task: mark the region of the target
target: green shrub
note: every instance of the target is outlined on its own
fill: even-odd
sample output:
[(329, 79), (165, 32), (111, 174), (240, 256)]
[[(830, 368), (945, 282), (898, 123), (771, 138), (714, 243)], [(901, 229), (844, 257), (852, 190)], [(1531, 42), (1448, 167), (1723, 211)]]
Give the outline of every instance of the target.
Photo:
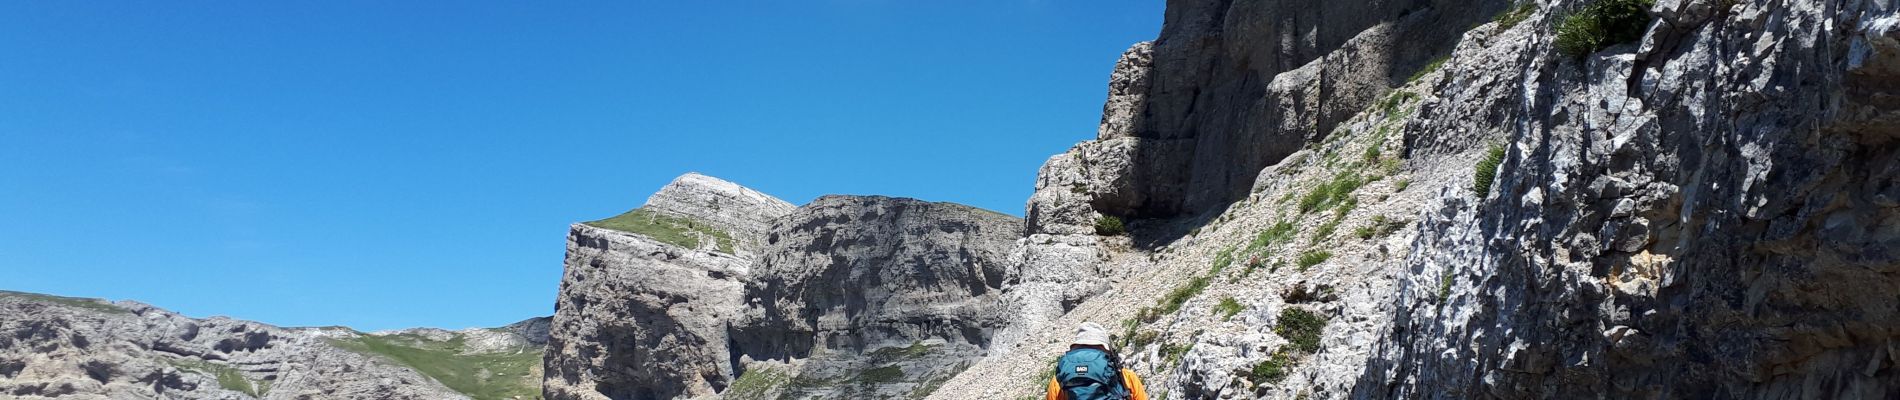
[(1492, 145), (1487, 151), (1486, 156), (1477, 163), (1474, 168), (1474, 180), (1472, 188), (1473, 192), (1482, 197), (1488, 194), (1505, 155), (1505, 148), (1501, 145)]
[(1300, 308), (1289, 307), (1282, 311), (1274, 328), (1274, 333), (1289, 341), (1289, 346), (1296, 350), (1307, 353), (1318, 351), (1320, 338), (1327, 323), (1326, 318)]
[(1297, 258), (1296, 262), (1299, 270), (1303, 272), (1311, 267), (1324, 262), (1330, 258), (1332, 254), (1330, 252), (1322, 250), (1312, 250), (1303, 253)]
[[(1408, 91), (1400, 90), (1394, 92), (1380, 102), (1379, 107), (1382, 113), (1390, 117), (1397, 116), (1396, 111), (1398, 110), (1398, 106), (1417, 98), (1418, 94)], [(1442, 63), (1443, 59), (1438, 61)]]
[(1654, 4), (1654, 0), (1602, 0), (1590, 4), (1564, 18), (1557, 28), (1555, 45), (1558, 50), (1569, 55), (1579, 57), (1594, 53), (1615, 44), (1630, 42), (1640, 38), (1651, 20), (1648, 11)]
[(1498, 23), (1497, 30), (1508, 30), (1525, 20), (1535, 12), (1537, 4), (1535, 0), (1520, 0), (1524, 2), (1518, 4), (1514, 7), (1496, 16), (1494, 20)]
[(1223, 321), (1230, 320), (1232, 316), (1245, 309), (1234, 297), (1224, 297), (1215, 307), (1216, 313), (1221, 315)]
[(1289, 371), (1294, 366), (1295, 360), (1285, 352), (1277, 351), (1268, 359), (1254, 365), (1251, 370), (1249, 380), (1257, 384), (1275, 383), (1285, 378)]
[(1125, 227), (1121, 218), (1114, 216), (1102, 216), (1095, 222), (1095, 230), (1098, 235), (1105, 236), (1115, 236), (1125, 233)]
[(1451, 270), (1448, 268), (1441, 272), (1441, 279), (1438, 296), (1441, 301), (1447, 299), (1448, 299), (1453, 282), (1453, 275)]

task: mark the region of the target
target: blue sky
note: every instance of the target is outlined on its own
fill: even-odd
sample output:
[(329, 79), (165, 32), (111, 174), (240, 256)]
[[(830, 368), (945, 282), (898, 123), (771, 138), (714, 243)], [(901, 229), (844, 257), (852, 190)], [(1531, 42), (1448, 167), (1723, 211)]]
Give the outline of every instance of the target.
[(832, 0), (824, 1), (691, 1), (541, 2), (0, 2), (0, 209), (0, 289), (143, 301), (195, 316), (225, 315), (283, 325), (346, 325), (362, 329), (495, 326), (553, 312), (567, 223), (606, 217), (633, 207), (670, 179), (689, 170), (719, 176), (801, 204), (824, 193), (878, 194), (960, 202), (1020, 216), (1040, 162), (1093, 135), (1113, 61), (1128, 44), (1153, 38), (1160, 26), (1161, 1), (945, 0)]

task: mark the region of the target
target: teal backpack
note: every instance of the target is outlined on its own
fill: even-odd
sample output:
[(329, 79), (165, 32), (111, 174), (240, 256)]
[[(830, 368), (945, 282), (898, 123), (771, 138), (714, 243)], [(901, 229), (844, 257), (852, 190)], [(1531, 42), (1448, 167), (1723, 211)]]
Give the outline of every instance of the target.
[(1130, 396), (1129, 390), (1123, 386), (1120, 374), (1121, 367), (1119, 358), (1110, 352), (1092, 348), (1072, 349), (1058, 359), (1055, 373), (1055, 377), (1060, 386), (1066, 400), (1123, 400)]

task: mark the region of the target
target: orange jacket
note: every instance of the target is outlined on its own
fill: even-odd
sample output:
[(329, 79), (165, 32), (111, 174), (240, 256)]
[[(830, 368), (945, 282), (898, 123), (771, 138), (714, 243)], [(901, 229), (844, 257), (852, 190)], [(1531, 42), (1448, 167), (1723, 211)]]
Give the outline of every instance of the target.
[[(1144, 387), (1139, 377), (1131, 370), (1123, 368), (1120, 375), (1123, 377), (1123, 384), (1131, 393), (1130, 400), (1149, 400)], [(1060, 384), (1053, 378), (1051, 378), (1047, 387), (1045, 400), (1064, 400)]]

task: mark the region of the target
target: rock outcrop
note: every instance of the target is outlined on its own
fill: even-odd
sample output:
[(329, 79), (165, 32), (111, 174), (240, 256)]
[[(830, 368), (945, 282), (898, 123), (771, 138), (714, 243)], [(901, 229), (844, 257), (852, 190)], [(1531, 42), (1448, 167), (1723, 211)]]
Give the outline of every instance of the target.
[(736, 252), (719, 251), (715, 246), (686, 247), (659, 239), (663, 236), (696, 232), (669, 231), (673, 226), (648, 225), (639, 233), (574, 223), (568, 235), (566, 266), (552, 324), (546, 362), (545, 396), (551, 399), (663, 399), (711, 396), (729, 385), (736, 369), (729, 351), (728, 326), (740, 316), (745, 285), (751, 274), (752, 259), (738, 254), (753, 254), (771, 221), (793, 210), (791, 204), (723, 180), (690, 173), (680, 177), (649, 198), (641, 209), (694, 223), (715, 226), (739, 244)]
[(730, 183), (690, 173), (669, 185), (642, 207), (687, 220), (678, 227), (702, 223), (725, 229), (736, 242), (751, 243), (730, 254), (707, 246), (685, 247), (659, 240), (668, 232), (624, 231), (575, 223), (570, 233), (566, 273), (550, 335), (545, 396), (556, 399), (658, 399), (714, 397), (736, 391), (773, 396), (836, 398), (877, 394), (901, 397), (957, 372), (968, 360), (981, 355), (1001, 323), (998, 297), (1004, 280), (1014, 273), (1007, 258), (1022, 230), (1020, 219), (965, 206), (886, 197), (827, 196), (799, 208)]
[[(344, 328), (284, 328), (221, 317), (194, 319), (138, 302), (115, 302), (0, 291), (0, 397), (101, 399), (146, 398), (202, 399), (451, 399), (469, 398), (430, 375), (395, 359), (356, 345), (388, 338), (379, 334), (365, 334)], [(480, 383), (525, 388), (540, 380), (523, 363), (519, 371), (495, 369)], [(484, 330), (498, 341), (527, 343), (530, 339), (499, 330)], [(505, 350), (532, 359), (541, 349), (537, 346), (521, 346)], [(476, 350), (470, 353), (488, 355), (503, 349)]]

